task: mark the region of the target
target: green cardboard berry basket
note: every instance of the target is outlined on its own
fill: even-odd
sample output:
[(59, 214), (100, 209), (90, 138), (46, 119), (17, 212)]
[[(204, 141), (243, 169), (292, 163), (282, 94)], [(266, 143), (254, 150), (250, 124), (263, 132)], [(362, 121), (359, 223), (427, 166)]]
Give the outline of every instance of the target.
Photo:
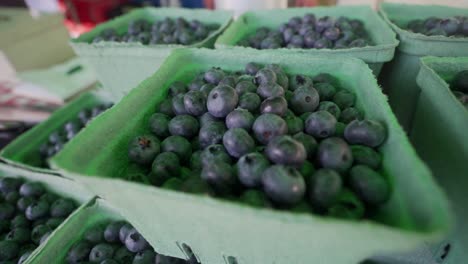
[[(61, 196), (70, 198), (74, 200), (80, 205), (67, 219), (73, 218), (75, 214), (77, 214), (94, 196), (82, 185), (72, 180), (60, 177), (31, 171), (11, 166), (0, 162), (0, 177), (10, 177), (21, 178), (30, 181), (40, 182), (49, 190)], [(40, 254), (45, 248), (50, 247), (50, 244), (54, 243), (55, 237), (66, 224), (65, 223), (69, 220), (66, 220), (56, 228), (45, 242), (37, 247), (24, 264), (35, 263), (59, 263), (57, 262), (36, 262), (34, 259), (36, 255)]]
[(416, 77), (420, 68), (419, 59), (424, 56), (436, 56), (451, 57), (468, 56), (468, 38), (459, 38), (439, 36), (428, 36), (421, 34), (408, 31), (402, 28), (415, 19), (425, 19), (432, 16), (444, 18), (468, 14), (468, 9), (461, 8), (431, 5), (410, 5), (404, 4), (382, 3), (380, 7), (380, 13), (383, 18), (392, 28), (397, 34), (400, 43), (396, 50), (394, 59), (384, 67), (381, 76), (381, 82), (385, 91), (389, 98), (390, 105), (406, 132), (410, 132), (414, 114), (420, 90), (416, 82)]
[[(434, 181), (430, 172), (418, 157), (389, 107), (371, 71), (364, 62), (351, 58), (305, 57), (299, 54), (269, 53), (258, 53), (250, 50), (225, 52), (225, 50), (181, 49), (174, 52), (157, 72), (134, 89), (121, 102), (99, 117), (82, 133), (51, 160), (51, 164), (65, 175), (82, 182), (109, 202), (119, 206), (119, 212), (140, 230), (152, 244), (159, 246), (158, 252), (173, 256), (179, 256), (178, 244), (185, 243), (190, 245), (202, 263), (222, 263), (232, 255), (240, 263), (304, 263), (305, 259), (325, 263), (356, 263), (371, 255), (412, 249), (425, 241), (436, 241), (449, 231), (451, 224), (451, 216), (445, 196)], [(129, 142), (138, 134), (150, 132), (146, 122), (158, 103), (165, 98), (170, 84), (176, 80), (188, 82), (199, 72), (217, 66), (230, 71), (241, 70), (250, 61), (261, 63), (277, 63), (284, 67), (288, 74), (301, 74), (314, 75), (324, 72), (336, 76), (346, 89), (353, 91), (357, 97), (357, 107), (366, 113), (367, 117), (383, 122), (388, 130), (388, 140), (379, 148), (383, 155), (383, 170), (392, 185), (392, 197), (370, 220), (348, 221), (314, 215), (254, 208), (239, 204), (214, 198), (171, 191), (123, 180), (126, 175), (135, 172), (135, 168), (130, 166), (127, 154)]]
[[(125, 15), (121, 16), (97, 26), (96, 28), (69, 42), (77, 55), (87, 60), (97, 73), (97, 77), (104, 87), (109, 87), (112, 91), (112, 101), (118, 101), (133, 88), (156, 71), (171, 52), (174, 49), (185, 47), (201, 47), (212, 48), (216, 39), (232, 20), (232, 13), (228, 11), (215, 11), (203, 9), (163, 8), (148, 8), (150, 7), (135, 10)], [(201, 41), (187, 46), (177, 44), (163, 45), (143, 45), (139, 43), (131, 43), (109, 42), (90, 43), (103, 29), (114, 28), (120, 34), (126, 32), (128, 24), (133, 20), (140, 19), (144, 19), (150, 21), (161, 20), (166, 17), (174, 18), (183, 17), (188, 20), (196, 19), (204, 23), (215, 23), (220, 24), (220, 28)]]
[(92, 107), (107, 101), (101, 95), (91, 92), (83, 94), (63, 107), (56, 111), (45, 121), (37, 125), (20, 136), (13, 141), (0, 151), (0, 160), (12, 165), (35, 171), (47, 173), (54, 173), (54, 171), (45, 167), (41, 158), (39, 151), (40, 146), (47, 141), (50, 134), (58, 129), (70, 120), (76, 120), (79, 112), (85, 108)]
[(374, 72), (377, 77), (384, 62), (388, 62), (393, 58), (395, 49), (398, 44), (395, 34), (377, 14), (369, 6), (336, 6), (334, 7), (294, 8), (247, 12), (241, 16), (227, 28), (223, 34), (218, 38), (215, 44), (215, 49), (256, 50), (249, 47), (235, 46), (239, 41), (254, 33), (260, 27), (277, 28), (283, 23), (287, 22), (291, 17), (298, 16), (302, 16), (308, 13), (312, 13), (318, 16), (328, 16), (335, 17), (344, 16), (349, 18), (358, 19), (362, 21), (372, 40), (375, 44), (371, 46), (355, 48), (339, 49), (291, 49), (285, 48), (266, 50), (258, 50), (258, 52), (279, 53), (291, 54), (295, 53), (310, 57), (318, 55), (331, 56), (346, 56), (358, 58), (364, 60)]
[(468, 70), (468, 57), (451, 58), (433, 57), (423, 57), (421, 61), (421, 68), (417, 77), (417, 82), (421, 90), (414, 118), (411, 136), (411, 140), (422, 159), (426, 162), (433, 172), (437, 180), (446, 191), (455, 213), (457, 222), (452, 240), (460, 245), (453, 250), (459, 261), (454, 263), (461, 263), (466, 259), (468, 244), (468, 227), (465, 222), (468, 217), (466, 206), (466, 189), (468, 185), (468, 111), (454, 96), (448, 85), (453, 79), (455, 74), (463, 70)]

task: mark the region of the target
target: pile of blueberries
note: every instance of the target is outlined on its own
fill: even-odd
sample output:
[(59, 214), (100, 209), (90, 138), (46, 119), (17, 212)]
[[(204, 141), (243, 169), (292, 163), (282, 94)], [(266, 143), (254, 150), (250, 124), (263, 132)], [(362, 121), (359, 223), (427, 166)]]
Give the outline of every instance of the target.
[(371, 41), (362, 21), (355, 19), (351, 19), (344, 17), (338, 17), (337, 19), (327, 16), (316, 18), (314, 14), (307, 14), (302, 17), (292, 17), (288, 22), (283, 24), (277, 29), (271, 29), (264, 27), (257, 29), (255, 33), (246, 39), (240, 41), (237, 45), (250, 47), (258, 49), (296, 48), (301, 49), (341, 49), (366, 46), (371, 45)]
[(179, 17), (175, 19), (167, 17), (162, 20), (156, 21), (152, 23), (142, 19), (131, 21), (128, 26), (127, 32), (120, 36), (115, 29), (111, 28), (106, 29), (93, 39), (93, 43), (104, 41), (125, 42), (138, 42), (145, 45), (150, 44), (173, 44), (190, 45), (201, 41), (210, 35), (214, 31), (215, 31), (221, 26), (218, 24), (205, 24), (197, 20), (188, 21), (182, 17)]
[(65, 220), (76, 208), (76, 204), (73, 200), (66, 198), (62, 198), (51, 192), (47, 191), (41, 183), (35, 182), (26, 182), (18, 178), (0, 178), (0, 232), (1, 236), (0, 247), (0, 263), (23, 263), (35, 249), (47, 239), (51, 232)]
[(451, 89), (456, 98), (464, 105), (464, 107), (468, 109), (468, 70), (464, 70), (456, 74), (450, 86)]
[(56, 131), (50, 134), (48, 138), (48, 141), (40, 146), (39, 151), (41, 157), (43, 162), (42, 166), (48, 167), (47, 166), (46, 160), (56, 154), (62, 149), (65, 144), (78, 134), (80, 130), (84, 128), (91, 120), (113, 105), (109, 103), (104, 103), (91, 108), (86, 108), (79, 112), (77, 118), (69, 121)]
[(445, 18), (430, 17), (423, 20), (413, 20), (409, 22), (406, 28), (414, 33), (418, 33), (430, 36), (450, 36), (463, 38), (468, 37), (468, 16), (455, 16), (457, 17)]
[(67, 254), (67, 264), (87, 263), (110, 264), (197, 264), (198, 262), (192, 253), (189, 260), (185, 260), (158, 254), (138, 231), (130, 224), (124, 221), (114, 221), (106, 224), (97, 224), (85, 232), (83, 240), (76, 243), (71, 247)]
[[(363, 119), (363, 115), (355, 106), (355, 94), (339, 87), (339, 81), (331, 75), (323, 73), (312, 78), (301, 74), (288, 76), (278, 64), (270, 64), (263, 67), (255, 63), (247, 63), (245, 71), (229, 73), (217, 68), (212, 68), (200, 74), (189, 84), (174, 82), (169, 88), (169, 96), (158, 105), (157, 111), (149, 118), (149, 128), (152, 134), (138, 136), (130, 143), (128, 156), (132, 162), (151, 167), (147, 180), (154, 185), (176, 190), (195, 193), (205, 193), (234, 200), (239, 199), (255, 206), (306, 210), (346, 218), (363, 218), (366, 208), (372, 209), (388, 200), (390, 193), (389, 184), (381, 172), (381, 156), (376, 149), (386, 140), (386, 128), (377, 120)], [(190, 168), (190, 173), (181, 167)]]

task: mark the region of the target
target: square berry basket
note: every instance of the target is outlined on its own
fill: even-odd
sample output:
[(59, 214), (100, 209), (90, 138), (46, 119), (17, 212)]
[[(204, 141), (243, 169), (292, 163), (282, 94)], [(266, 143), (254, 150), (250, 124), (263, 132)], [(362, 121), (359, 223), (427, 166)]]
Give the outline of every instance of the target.
[(47, 120), (37, 125), (17, 138), (0, 151), (0, 160), (12, 165), (35, 171), (47, 173), (56, 173), (48, 167), (47, 162), (41, 155), (40, 150), (41, 145), (47, 142), (51, 134), (56, 131), (69, 121), (75, 121), (79, 112), (86, 108), (91, 108), (108, 101), (102, 98), (104, 96), (92, 92), (88, 92), (83, 94), (52, 114)]
[(384, 63), (393, 59), (395, 49), (398, 44), (395, 33), (391, 29), (369, 6), (336, 6), (334, 7), (294, 8), (289, 8), (285, 10), (273, 10), (255, 11), (247, 12), (234, 21), (217, 40), (215, 44), (215, 49), (233, 49), (238, 50), (255, 49), (248, 47), (239, 46), (237, 43), (255, 32), (258, 28), (263, 27), (274, 29), (287, 22), (291, 18), (297, 16), (301, 17), (309, 13), (314, 14), (317, 18), (327, 16), (337, 18), (341, 16), (362, 21), (373, 43), (371, 46), (337, 49), (293, 49), (285, 48), (258, 50), (259, 52), (284, 53), (289, 54), (296, 53), (305, 56), (314, 56), (318, 55), (329, 56), (347, 56), (361, 59), (366, 62), (373, 71), (376, 76), (378, 76)]
[[(111, 93), (112, 101), (118, 101), (131, 89), (137, 86), (141, 80), (144, 80), (155, 72), (171, 52), (172, 50), (185, 47), (201, 47), (212, 48), (217, 37), (230, 23), (232, 19), (232, 13), (228, 11), (216, 11), (200, 9), (168, 8), (148, 8), (150, 7), (136, 10), (99, 25), (91, 31), (71, 40), (70, 44), (77, 55), (84, 58), (94, 68), (97, 73), (97, 77), (104, 87), (108, 87)], [(127, 26), (132, 20), (143, 19), (151, 22), (161, 20), (167, 17), (175, 19), (175, 18), (182, 17), (188, 20), (196, 19), (203, 23), (216, 23), (221, 26), (201, 41), (187, 46), (176, 44), (170, 44), (144, 45), (140, 43), (135, 43), (103, 41), (96, 43), (92, 43), (93, 38), (100, 34), (103, 30), (112, 28), (116, 30), (119, 35), (127, 31)]]
[[(173, 52), (157, 72), (143, 82), (115, 106), (101, 115), (51, 160), (51, 165), (66, 176), (82, 182), (101, 197), (118, 206), (119, 212), (142, 232), (159, 253), (182, 258), (178, 245), (185, 243), (190, 245), (202, 263), (245, 263), (302, 263), (306, 260), (317, 260), (321, 263), (356, 263), (374, 255), (410, 250), (427, 241), (436, 241), (444, 236), (451, 227), (451, 214), (444, 194), (434, 181), (430, 171), (418, 157), (395, 118), (369, 67), (363, 61), (353, 58), (305, 57), (300, 54), (262, 53), (246, 50), (241, 52), (235, 51), (196, 49), (181, 49)], [(282, 210), (260, 209), (216, 198), (173, 191), (125, 180), (130, 175), (142, 173), (142, 169), (129, 164), (128, 149), (130, 141), (136, 136), (150, 131), (147, 122), (157, 106), (167, 95), (170, 84), (177, 80), (188, 83), (201, 71), (219, 66), (228, 71), (242, 70), (248, 62), (280, 64), (287, 74), (303, 74), (312, 76), (322, 73), (328, 73), (336, 77), (344, 87), (356, 94), (356, 107), (368, 117), (383, 123), (388, 130), (388, 137), (379, 150), (382, 155), (382, 172), (391, 184), (392, 196), (369, 220), (352, 221)]]

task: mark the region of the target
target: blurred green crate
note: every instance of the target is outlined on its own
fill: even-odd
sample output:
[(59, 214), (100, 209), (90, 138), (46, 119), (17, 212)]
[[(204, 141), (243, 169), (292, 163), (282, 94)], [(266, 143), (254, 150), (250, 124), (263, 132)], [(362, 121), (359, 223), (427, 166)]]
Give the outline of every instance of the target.
[(417, 78), (417, 82), (421, 90), (414, 118), (411, 136), (412, 141), (419, 154), (432, 170), (437, 180), (446, 191), (456, 215), (457, 224), (451, 239), (453, 243), (453, 263), (461, 263), (466, 259), (468, 244), (468, 227), (465, 222), (468, 217), (466, 205), (468, 182), (468, 111), (455, 97), (447, 84), (452, 81), (456, 73), (468, 69), (468, 57), (452, 58), (424, 57), (421, 61), (421, 68)]
[(394, 51), (398, 43), (395, 34), (385, 22), (368, 6), (336, 6), (334, 7), (294, 8), (283, 9), (279, 10), (254, 11), (245, 13), (229, 26), (226, 30), (217, 40), (215, 44), (216, 49), (234, 49), (234, 51), (255, 50), (249, 47), (235, 46), (239, 41), (254, 33), (260, 27), (277, 28), (283, 23), (287, 22), (291, 17), (298, 16), (302, 16), (308, 13), (312, 13), (318, 16), (328, 16), (335, 17), (344, 16), (348, 18), (358, 19), (363, 22), (374, 44), (370, 46), (358, 48), (338, 49), (290, 49), (286, 48), (261, 50), (256, 50), (259, 52), (293, 54), (301, 54), (304, 56), (312, 57), (317, 55), (330, 56), (347, 56), (361, 59), (365, 61), (373, 71), (376, 76), (378, 75), (384, 62), (390, 61), (394, 55)]
[(425, 56), (442, 56), (449, 57), (468, 56), (468, 38), (458, 38), (439, 36), (428, 36), (421, 34), (408, 31), (402, 28), (409, 22), (415, 19), (425, 19), (432, 16), (443, 18), (452, 17), (458, 15), (468, 15), (468, 9), (432, 5), (413, 5), (386, 3), (381, 3), (380, 13), (383, 18), (393, 29), (396, 33), (400, 42), (397, 48), (394, 59), (384, 67), (380, 77), (385, 93), (388, 94), (390, 105), (406, 132), (410, 132), (414, 114), (420, 90), (416, 82), (416, 77), (419, 71), (419, 58)]
[(56, 111), (46, 120), (21, 135), (0, 151), (0, 160), (13, 165), (35, 171), (47, 173), (55, 173), (54, 171), (48, 168), (41, 158), (39, 151), (40, 146), (48, 140), (50, 134), (60, 128), (67, 122), (72, 120), (76, 120), (79, 112), (84, 109), (96, 106), (106, 101), (102, 98), (103, 97), (91, 92), (89, 92), (82, 95)]
[[(74, 39), (70, 43), (77, 55), (84, 58), (96, 70), (98, 79), (109, 92), (113, 101), (118, 101), (133, 88), (156, 71), (171, 52), (172, 50), (184, 47), (201, 47), (212, 48), (216, 39), (230, 23), (232, 19), (232, 13), (227, 11), (215, 11), (203, 9), (163, 8), (151, 8), (149, 7), (135, 10), (129, 13), (99, 25), (91, 31), (82, 35), (78, 38)], [(203, 41), (186, 46), (177, 44), (163, 45), (144, 45), (140, 43), (131, 43), (109, 42), (90, 43), (102, 30), (110, 28), (116, 29), (119, 34), (126, 32), (128, 24), (133, 20), (140, 19), (144, 19), (150, 21), (161, 20), (166, 17), (175, 18), (182, 17), (188, 20), (196, 19), (204, 23), (216, 23), (220, 25), (220, 28), (211, 34)]]
[[(176, 244), (187, 243), (197, 253), (202, 263), (220, 263), (229, 256), (235, 256), (240, 263), (302, 263), (306, 260), (317, 260), (321, 263), (356, 263), (371, 255), (412, 249), (425, 241), (436, 241), (449, 231), (451, 217), (445, 196), (433, 180), (429, 171), (416, 155), (381, 92), (372, 73), (365, 63), (357, 59), (320, 57), (305, 58), (299, 54), (274, 54), (249, 51), (227, 53), (223, 50), (187, 49), (176, 51), (169, 57), (159, 71), (143, 82), (117, 105), (99, 117), (82, 133), (51, 161), (52, 165), (66, 175), (82, 182), (109, 202), (119, 206), (119, 211), (154, 244), (161, 253), (178, 257), (180, 252)], [(388, 129), (388, 139), (380, 148), (383, 158), (383, 172), (393, 185), (393, 194), (390, 200), (378, 210), (372, 219), (357, 222), (314, 215), (252, 208), (245, 205), (207, 197), (165, 190), (123, 180), (128, 174), (135, 172), (135, 166), (130, 166), (127, 154), (129, 142), (137, 135), (148, 132), (147, 121), (157, 105), (166, 95), (170, 84), (175, 80), (188, 81), (201, 71), (217, 65), (228, 71), (240, 70), (251, 60), (262, 64), (277, 63), (284, 67), (287, 73), (313, 75), (324, 72), (336, 76), (344, 87), (357, 95), (357, 106), (367, 117), (381, 121)]]

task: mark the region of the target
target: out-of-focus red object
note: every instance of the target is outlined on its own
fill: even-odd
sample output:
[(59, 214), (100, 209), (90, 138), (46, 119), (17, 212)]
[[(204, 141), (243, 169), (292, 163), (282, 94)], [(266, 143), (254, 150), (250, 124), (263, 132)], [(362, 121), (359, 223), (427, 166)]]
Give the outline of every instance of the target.
[(318, 0), (296, 0), (295, 2), (295, 6), (298, 7), (315, 6), (316, 6), (320, 3), (319, 2)]
[(108, 20), (110, 11), (125, 3), (129, 2), (129, 0), (59, 0), (59, 4), (65, 15), (65, 24), (72, 36), (77, 36), (82, 33), (86, 32), (90, 30), (100, 23)]

